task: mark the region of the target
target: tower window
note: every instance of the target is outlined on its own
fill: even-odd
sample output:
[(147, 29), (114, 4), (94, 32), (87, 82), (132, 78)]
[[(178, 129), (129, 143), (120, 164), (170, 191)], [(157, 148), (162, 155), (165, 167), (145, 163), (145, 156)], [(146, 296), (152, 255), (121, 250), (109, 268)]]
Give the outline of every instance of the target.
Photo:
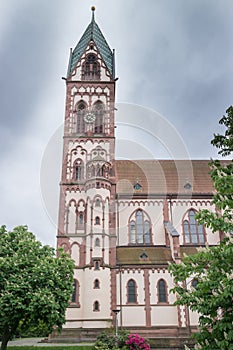
[(100, 66), (97, 59), (96, 55), (92, 54), (89, 54), (87, 57), (85, 62), (83, 66), (83, 79), (86, 80), (99, 80), (100, 78)]
[(97, 101), (94, 106), (94, 110), (96, 118), (95, 121), (95, 128), (94, 132), (98, 134), (101, 133), (103, 133), (103, 127), (104, 109), (104, 105), (101, 101)]
[(100, 239), (97, 237), (95, 240), (95, 247), (100, 247)]
[(94, 268), (95, 270), (99, 270), (100, 268), (100, 262), (101, 261), (98, 260), (94, 261)]
[(81, 101), (76, 105), (77, 117), (77, 127), (76, 132), (79, 133), (83, 134), (85, 131), (84, 114), (85, 116), (87, 106), (86, 105), (83, 101)]
[(191, 210), (189, 210), (186, 216), (186, 218), (183, 222), (183, 224), (184, 240), (186, 244), (203, 244), (205, 243), (204, 226), (198, 223), (195, 219), (195, 212), (192, 208)]
[(127, 288), (127, 299), (128, 303), (136, 303), (136, 284), (134, 280), (132, 279), (128, 281)]
[(98, 197), (95, 201), (95, 205), (96, 207), (100, 207), (100, 199)]
[(84, 169), (82, 160), (81, 159), (77, 159), (75, 162), (74, 167), (74, 176), (75, 180), (79, 181), (83, 179), (84, 175), (83, 173)]
[(100, 225), (100, 220), (99, 216), (96, 216), (95, 219), (95, 225)]
[(84, 223), (84, 217), (83, 213), (80, 213), (79, 216), (79, 225), (83, 225)]
[(158, 302), (161, 303), (166, 303), (167, 301), (167, 289), (166, 282), (162, 279), (161, 278), (158, 282), (158, 287), (157, 285), (158, 293)]
[(99, 289), (100, 287), (100, 283), (98, 279), (95, 279), (94, 282), (94, 289)]
[(129, 225), (129, 238), (130, 244), (151, 244), (151, 227), (150, 220), (148, 216), (145, 212), (141, 210), (136, 210), (138, 211), (134, 212), (130, 218)]
[(95, 301), (93, 307), (93, 311), (100, 311), (100, 305), (98, 301)]

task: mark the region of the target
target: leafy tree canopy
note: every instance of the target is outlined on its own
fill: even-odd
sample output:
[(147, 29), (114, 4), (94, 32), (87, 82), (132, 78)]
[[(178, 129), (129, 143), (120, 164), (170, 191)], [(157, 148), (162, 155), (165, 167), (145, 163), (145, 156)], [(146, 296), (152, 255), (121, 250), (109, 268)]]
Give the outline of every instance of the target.
[(69, 303), (73, 288), (73, 272), (74, 264), (70, 257), (61, 250), (56, 258), (54, 249), (46, 245), (44, 247), (27, 228), (26, 226), (18, 226), (12, 231), (7, 231), (5, 226), (0, 227), (0, 332), (2, 340), (2, 350), (6, 349), (8, 340), (16, 333), (18, 326), (22, 327), (23, 324), (36, 324), (40, 322), (44, 323), (50, 332), (55, 326), (60, 329), (65, 320), (65, 311)]
[[(233, 258), (233, 161), (223, 161), (215, 160), (210, 163), (211, 171), (210, 173), (212, 178), (215, 190), (213, 198), (213, 203), (217, 209), (215, 213), (207, 210), (201, 210), (196, 216), (199, 222), (210, 228), (214, 232), (220, 231), (226, 235), (225, 239), (218, 246), (203, 248), (200, 252), (195, 255), (184, 258), (180, 264), (174, 264), (169, 267), (170, 271), (174, 277), (175, 286), (172, 291), (178, 295), (177, 305), (188, 305), (192, 311), (197, 311), (199, 315), (199, 331), (196, 335), (197, 343), (197, 348), (203, 350), (233, 350), (233, 276), (232, 272)], [(233, 108), (231, 105), (226, 112), (228, 114), (220, 120), (220, 124), (224, 125), (226, 129), (224, 135), (215, 134), (211, 143), (219, 149), (219, 154), (226, 156), (232, 155), (233, 149)], [(192, 279), (196, 279), (198, 282), (196, 289), (190, 286)]]

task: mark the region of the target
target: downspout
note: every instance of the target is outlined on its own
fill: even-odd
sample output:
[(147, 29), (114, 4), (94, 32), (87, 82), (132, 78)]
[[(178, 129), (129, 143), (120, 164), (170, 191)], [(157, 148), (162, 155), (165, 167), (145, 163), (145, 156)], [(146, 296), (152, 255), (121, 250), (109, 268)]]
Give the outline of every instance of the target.
[(120, 282), (119, 280), (120, 287), (119, 285), (120, 289), (120, 311), (121, 309), (120, 314), (120, 326), (122, 330), (122, 317), (123, 319), (122, 312), (122, 279), (121, 266), (120, 266), (119, 270), (120, 276), (119, 275), (120, 279)]

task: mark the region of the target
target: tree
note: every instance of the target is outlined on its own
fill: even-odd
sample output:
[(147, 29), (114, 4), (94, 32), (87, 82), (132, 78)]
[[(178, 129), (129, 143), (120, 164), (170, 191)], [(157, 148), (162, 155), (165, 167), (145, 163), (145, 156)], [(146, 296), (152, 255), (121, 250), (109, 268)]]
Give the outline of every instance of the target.
[[(213, 182), (215, 190), (213, 197), (213, 203), (217, 208), (216, 212), (211, 212), (207, 210), (202, 210), (196, 215), (196, 219), (214, 232), (219, 231), (224, 233), (225, 237), (219, 246), (209, 247), (205, 247), (195, 255), (186, 257), (183, 260), (180, 264), (174, 264), (169, 267), (171, 273), (174, 277), (175, 286), (172, 291), (178, 295), (177, 305), (188, 305), (192, 311), (198, 312), (199, 316), (199, 329), (196, 335), (198, 349), (207, 350), (233, 350), (233, 276), (232, 272), (233, 258), (233, 161), (223, 162), (216, 160), (210, 163), (211, 170), (210, 172)], [(226, 127), (225, 135), (215, 134), (211, 143), (219, 149), (219, 154), (223, 156), (228, 156), (232, 154), (233, 150), (233, 107), (231, 106), (226, 111), (227, 115), (222, 118), (219, 123)], [(198, 282), (195, 288), (190, 286), (193, 279)]]
[(73, 289), (73, 277), (74, 261), (60, 249), (56, 258), (54, 249), (46, 245), (44, 247), (27, 228), (26, 226), (18, 226), (11, 231), (7, 231), (5, 226), (0, 227), (0, 332), (2, 340), (1, 350), (5, 350), (9, 340), (16, 332), (19, 325), (43, 323), (47, 326), (50, 333), (55, 326), (60, 330), (65, 320), (65, 311), (69, 303)]

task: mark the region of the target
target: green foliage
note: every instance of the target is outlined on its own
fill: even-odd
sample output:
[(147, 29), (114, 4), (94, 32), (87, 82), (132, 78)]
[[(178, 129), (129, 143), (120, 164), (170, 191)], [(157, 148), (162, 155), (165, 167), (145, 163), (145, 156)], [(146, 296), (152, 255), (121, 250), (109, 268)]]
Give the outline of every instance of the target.
[(211, 142), (211, 144), (220, 149), (219, 154), (223, 156), (226, 156), (231, 154), (233, 149), (233, 106), (231, 106), (226, 110), (227, 116), (222, 117), (219, 122), (220, 124), (225, 126), (226, 128), (224, 135), (216, 134), (214, 134), (214, 138)]
[(94, 349), (99, 350), (117, 349), (121, 348), (122, 349), (126, 349), (126, 347), (125, 342), (128, 337), (129, 333), (129, 331), (125, 330), (119, 330), (117, 338), (113, 329), (109, 329), (101, 333), (97, 338), (97, 340), (94, 345)]
[(40, 337), (46, 337), (48, 336), (50, 332), (48, 326), (41, 320), (37, 320), (39, 321), (33, 324), (29, 319), (29, 322), (24, 321), (20, 321), (19, 325), (17, 329), (16, 336), (19, 337), (23, 338)]
[[(207, 210), (200, 211), (196, 216), (198, 222), (208, 227), (214, 232), (219, 231), (225, 233), (227, 237), (217, 247), (207, 247), (195, 255), (184, 258), (181, 264), (173, 264), (168, 268), (174, 277), (175, 286), (172, 291), (178, 295), (177, 305), (188, 305), (192, 311), (197, 311), (199, 315), (199, 332), (195, 335), (198, 345), (198, 349), (205, 350), (233, 350), (233, 276), (232, 272), (233, 258), (233, 161), (223, 162), (216, 160), (210, 163), (211, 169), (211, 175), (216, 192), (213, 197), (213, 203), (218, 210), (214, 213)], [(232, 106), (226, 111), (227, 115), (220, 120), (220, 124), (225, 125), (226, 130), (224, 135), (215, 135), (211, 143), (221, 150), (218, 153), (224, 156), (229, 155), (233, 152), (233, 108)], [(198, 280), (197, 288), (193, 288), (189, 285), (193, 278)]]
[(73, 288), (73, 272), (74, 264), (70, 257), (61, 250), (56, 258), (54, 249), (46, 245), (44, 247), (25, 226), (18, 226), (12, 231), (7, 231), (5, 226), (0, 227), (0, 333), (2, 336), (2, 349), (5, 349), (8, 341), (12, 335), (16, 334), (19, 324), (22, 329), (28, 325), (43, 324), (47, 326), (47, 331), (50, 333), (55, 325), (59, 330), (65, 321), (65, 311), (68, 305)]
[(50, 346), (43, 345), (43, 347), (39, 346), (34, 346), (11, 346), (10, 349), (13, 350), (93, 350), (93, 346), (89, 345), (85, 345), (71, 346), (72, 345), (66, 346), (54, 346), (48, 345)]

